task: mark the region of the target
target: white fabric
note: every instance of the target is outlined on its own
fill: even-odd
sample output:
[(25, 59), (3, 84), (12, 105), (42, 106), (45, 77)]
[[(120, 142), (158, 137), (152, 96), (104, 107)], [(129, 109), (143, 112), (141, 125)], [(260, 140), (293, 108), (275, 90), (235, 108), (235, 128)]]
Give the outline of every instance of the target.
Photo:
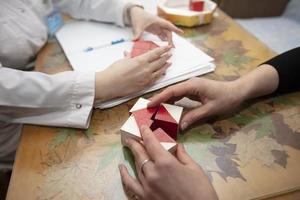
[(78, 19), (84, 19), (115, 23), (120, 26), (124, 26), (123, 18), (125, 9), (123, 8), (134, 4), (141, 5), (135, 0), (11, 0), (7, 1), (0, 1), (0, 60), (3, 66), (14, 68), (23, 69), (30, 62), (34, 59), (37, 53), (47, 40), (47, 28), (45, 24), (45, 17), (55, 8), (69, 14)]
[(67, 13), (76, 18), (115, 23), (120, 26), (124, 26), (123, 20), (125, 7), (130, 5), (139, 3), (133, 0), (11, 0), (7, 1), (0, 1), (0, 170), (6, 168), (11, 168), (23, 123), (65, 127), (84, 128), (88, 127), (94, 100), (95, 84), (95, 73), (66, 72), (53, 75), (48, 75), (37, 72), (27, 72), (15, 70), (16, 69), (26, 69), (26, 65), (33, 61), (40, 48), (47, 42), (47, 28), (44, 21), (45, 16), (55, 8)]
[(4, 168), (10, 168), (12, 165), (13, 158), (19, 139), (21, 128), (23, 123), (56, 126), (80, 128), (87, 128), (89, 124), (91, 113), (93, 106), (95, 87), (95, 73), (89, 73), (65, 72), (54, 75), (49, 75), (37, 72), (28, 72), (2, 67), (0, 67), (0, 156), (0, 170)]
[(88, 128), (88, 121), (93, 104), (95, 85), (95, 73), (78, 73), (73, 71), (60, 73), (53, 75), (49, 75), (37, 72), (26, 72), (18, 70), (0, 67), (0, 121), (3, 121), (13, 123), (23, 123), (58, 126), (81, 128)]

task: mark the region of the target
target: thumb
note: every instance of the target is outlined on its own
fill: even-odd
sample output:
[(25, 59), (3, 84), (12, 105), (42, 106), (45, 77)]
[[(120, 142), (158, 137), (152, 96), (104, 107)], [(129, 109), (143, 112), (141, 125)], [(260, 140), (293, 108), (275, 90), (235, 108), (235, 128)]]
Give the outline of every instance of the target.
[(129, 51), (124, 51), (123, 53), (125, 58), (131, 58), (131, 53), (127, 52)]
[(143, 33), (143, 29), (142, 29), (139, 27), (135, 28), (133, 30), (133, 39), (134, 41), (139, 39), (142, 35)]
[(181, 121), (181, 129), (184, 130), (189, 126), (195, 122), (207, 116), (208, 116), (209, 113), (211, 109), (211, 106), (208, 104), (204, 104), (199, 107), (188, 112), (184, 115)]
[(193, 159), (188, 155), (188, 154), (184, 148), (182, 144), (178, 144), (178, 147), (176, 152), (176, 156), (179, 161), (180, 162), (185, 165), (195, 164), (194, 163)]

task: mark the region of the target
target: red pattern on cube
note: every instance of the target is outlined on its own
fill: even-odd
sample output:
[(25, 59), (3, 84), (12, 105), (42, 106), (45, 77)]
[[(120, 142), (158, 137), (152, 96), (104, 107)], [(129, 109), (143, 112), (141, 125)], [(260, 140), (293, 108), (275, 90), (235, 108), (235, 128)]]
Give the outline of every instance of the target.
[(155, 120), (151, 127), (151, 130), (156, 130), (154, 129), (160, 128), (164, 130), (167, 134), (175, 140), (177, 140), (178, 126), (177, 124), (171, 123), (164, 121), (159, 120)]
[(131, 53), (131, 57), (133, 58), (143, 54), (151, 50), (159, 47), (158, 45), (151, 41), (149, 41), (137, 40), (136, 42), (135, 40)]
[(163, 142), (176, 143), (175, 140), (174, 140), (167, 134), (162, 130), (164, 129), (159, 128), (154, 131), (153, 132), (158, 140), (158, 141)]
[(177, 144), (175, 140), (176, 140), (178, 131), (178, 126), (182, 112), (183, 108), (177, 106), (166, 104), (162, 104), (156, 107), (148, 108), (147, 105), (150, 101), (145, 99), (140, 98), (136, 103), (130, 110), (131, 115), (121, 128), (121, 138), (122, 144), (126, 146), (126, 138), (132, 138), (138, 140), (142, 140), (141, 133), (141, 126), (146, 126), (150, 128), (153, 132), (163, 147), (165, 149), (173, 153), (175, 152)]
[(158, 106), (156, 115), (155, 116), (155, 120), (159, 120), (164, 121), (171, 123), (177, 123), (175, 119), (172, 116), (167, 110), (164, 106), (160, 105), (161, 106)]
[(175, 140), (177, 139), (178, 127), (179, 127), (177, 122), (176, 121), (166, 109), (164, 106), (161, 105), (155, 108), (148, 108), (135, 111), (132, 113), (136, 121), (139, 128), (144, 125), (148, 127), (153, 131), (154, 131), (160, 128), (161, 129), (172, 138)]
[(190, 0), (189, 5), (189, 9), (192, 11), (203, 11), (204, 7), (204, 1), (198, 0)]
[(154, 114), (155, 114), (157, 109), (155, 108), (146, 108), (148, 109), (144, 109), (136, 111), (132, 113), (134, 117), (139, 128), (141, 128), (143, 125), (149, 127), (151, 126), (153, 122), (152, 118)]

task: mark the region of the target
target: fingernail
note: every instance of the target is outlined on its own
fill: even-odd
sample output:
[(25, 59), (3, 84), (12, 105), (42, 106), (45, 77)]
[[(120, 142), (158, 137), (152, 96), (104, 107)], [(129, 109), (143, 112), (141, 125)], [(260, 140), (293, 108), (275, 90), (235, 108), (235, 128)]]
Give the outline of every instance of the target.
[(186, 129), (188, 125), (187, 122), (183, 122), (181, 126), (181, 129), (184, 130)]

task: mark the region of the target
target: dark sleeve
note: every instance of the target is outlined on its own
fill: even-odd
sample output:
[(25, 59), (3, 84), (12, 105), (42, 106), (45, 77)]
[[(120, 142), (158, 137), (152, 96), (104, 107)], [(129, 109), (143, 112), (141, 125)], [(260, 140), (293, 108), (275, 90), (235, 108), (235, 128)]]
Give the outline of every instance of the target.
[(272, 66), (277, 70), (279, 77), (279, 85), (275, 92), (273, 93), (286, 93), (296, 91), (300, 89), (300, 47), (296, 48), (288, 51), (273, 58), (262, 64), (267, 64)]

